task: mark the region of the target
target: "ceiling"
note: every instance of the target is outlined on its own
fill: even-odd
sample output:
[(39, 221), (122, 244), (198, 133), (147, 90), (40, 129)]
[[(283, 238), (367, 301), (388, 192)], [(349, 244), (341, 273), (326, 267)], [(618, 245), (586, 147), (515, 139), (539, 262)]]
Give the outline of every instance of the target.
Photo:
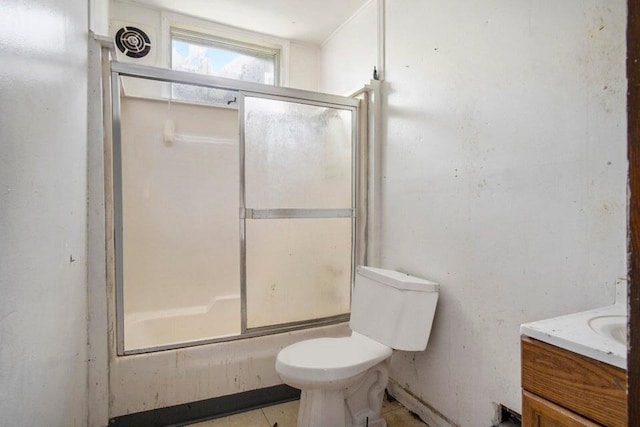
[(179, 0), (131, 0), (132, 2), (156, 7), (217, 22), (231, 26), (289, 39), (302, 41), (315, 44), (320, 44), (334, 31), (369, 0)]

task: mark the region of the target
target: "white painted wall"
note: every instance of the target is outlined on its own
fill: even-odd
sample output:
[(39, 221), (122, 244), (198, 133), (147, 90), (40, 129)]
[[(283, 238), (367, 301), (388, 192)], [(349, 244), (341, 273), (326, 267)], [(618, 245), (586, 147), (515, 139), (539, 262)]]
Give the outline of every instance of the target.
[(320, 51), (320, 91), (343, 95), (348, 95), (363, 87), (373, 77), (373, 68), (377, 63), (377, 0), (370, 0), (328, 38), (322, 43)]
[(89, 28), (96, 34), (102, 36), (109, 36), (109, 0), (89, 0)]
[(107, 122), (111, 119), (103, 114), (103, 92), (110, 89), (102, 86), (102, 75), (108, 83), (109, 70), (108, 61), (102, 61), (102, 55), (109, 58), (109, 47), (113, 42), (99, 42), (90, 38), (88, 61), (88, 93), (89, 99), (87, 111), (88, 126), (87, 157), (87, 230), (87, 283), (88, 317), (88, 412), (87, 427), (101, 427), (108, 424), (108, 358), (109, 354), (108, 339), (107, 292), (106, 279), (107, 272), (106, 253), (105, 162), (104, 134), (109, 134), (110, 130)]
[(3, 2), (0, 19), (0, 163), (0, 324), (0, 424), (15, 426), (86, 426), (87, 398), (87, 292), (86, 288), (87, 110), (87, 2), (78, 0), (61, 2), (52, 0), (10, 1)]
[[(444, 2), (417, 0), (386, 0), (386, 66), (382, 190), (382, 265), (441, 282), (441, 297), (428, 349), (421, 353), (396, 353), (392, 360), (392, 376), (398, 384), (445, 416), (435, 416), (431, 425), (448, 425), (444, 419), (461, 426), (491, 425), (496, 401), (520, 411), (519, 324), (612, 303), (615, 279), (625, 274), (626, 147), (625, 82), (625, 2), (621, 0), (515, 1), (493, 0)], [(356, 36), (343, 40), (343, 55), (349, 56), (348, 45), (359, 47)], [(345, 91), (338, 81), (329, 86), (323, 79), (323, 90)], [(329, 65), (347, 71), (335, 57)], [(349, 74), (343, 80), (360, 78)], [(324, 44), (322, 59), (328, 57)]]
[(290, 62), (288, 87), (315, 91), (319, 90), (320, 85), (319, 70), (319, 60), (320, 50), (317, 45), (293, 41), (290, 44)]

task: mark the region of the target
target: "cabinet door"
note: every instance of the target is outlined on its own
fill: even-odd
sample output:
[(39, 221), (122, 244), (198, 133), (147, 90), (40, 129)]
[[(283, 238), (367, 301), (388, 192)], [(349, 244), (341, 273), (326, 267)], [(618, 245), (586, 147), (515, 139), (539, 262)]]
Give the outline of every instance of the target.
[(572, 412), (555, 404), (526, 391), (523, 391), (522, 427), (603, 427), (599, 424), (595, 423)]
[(528, 337), (523, 336), (521, 345), (522, 355), (522, 388), (535, 395), (558, 404), (572, 412), (608, 427), (627, 427), (627, 419), (626, 372), (621, 369), (587, 357)]

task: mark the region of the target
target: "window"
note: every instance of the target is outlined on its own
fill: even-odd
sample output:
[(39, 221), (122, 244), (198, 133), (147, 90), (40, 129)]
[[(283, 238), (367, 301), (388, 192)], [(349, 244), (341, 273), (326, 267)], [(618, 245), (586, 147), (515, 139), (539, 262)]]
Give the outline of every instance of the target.
[[(276, 49), (213, 36), (184, 30), (171, 29), (171, 69), (270, 85), (279, 85), (279, 73), (280, 51)], [(172, 90), (173, 98), (201, 102), (228, 105), (234, 102), (235, 98), (233, 92), (222, 90), (215, 90), (175, 84)]]
[(171, 61), (172, 69), (265, 84), (278, 85), (278, 72), (279, 54), (278, 50), (196, 33), (172, 30), (171, 45), (172, 52)]

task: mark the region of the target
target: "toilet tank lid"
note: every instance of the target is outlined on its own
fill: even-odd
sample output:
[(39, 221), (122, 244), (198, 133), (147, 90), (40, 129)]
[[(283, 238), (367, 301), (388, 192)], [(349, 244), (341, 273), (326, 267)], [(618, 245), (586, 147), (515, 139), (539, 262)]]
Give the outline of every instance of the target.
[(440, 285), (434, 282), (423, 279), (403, 273), (391, 270), (364, 266), (357, 266), (357, 274), (368, 278), (402, 290), (407, 290), (423, 292), (438, 292)]

